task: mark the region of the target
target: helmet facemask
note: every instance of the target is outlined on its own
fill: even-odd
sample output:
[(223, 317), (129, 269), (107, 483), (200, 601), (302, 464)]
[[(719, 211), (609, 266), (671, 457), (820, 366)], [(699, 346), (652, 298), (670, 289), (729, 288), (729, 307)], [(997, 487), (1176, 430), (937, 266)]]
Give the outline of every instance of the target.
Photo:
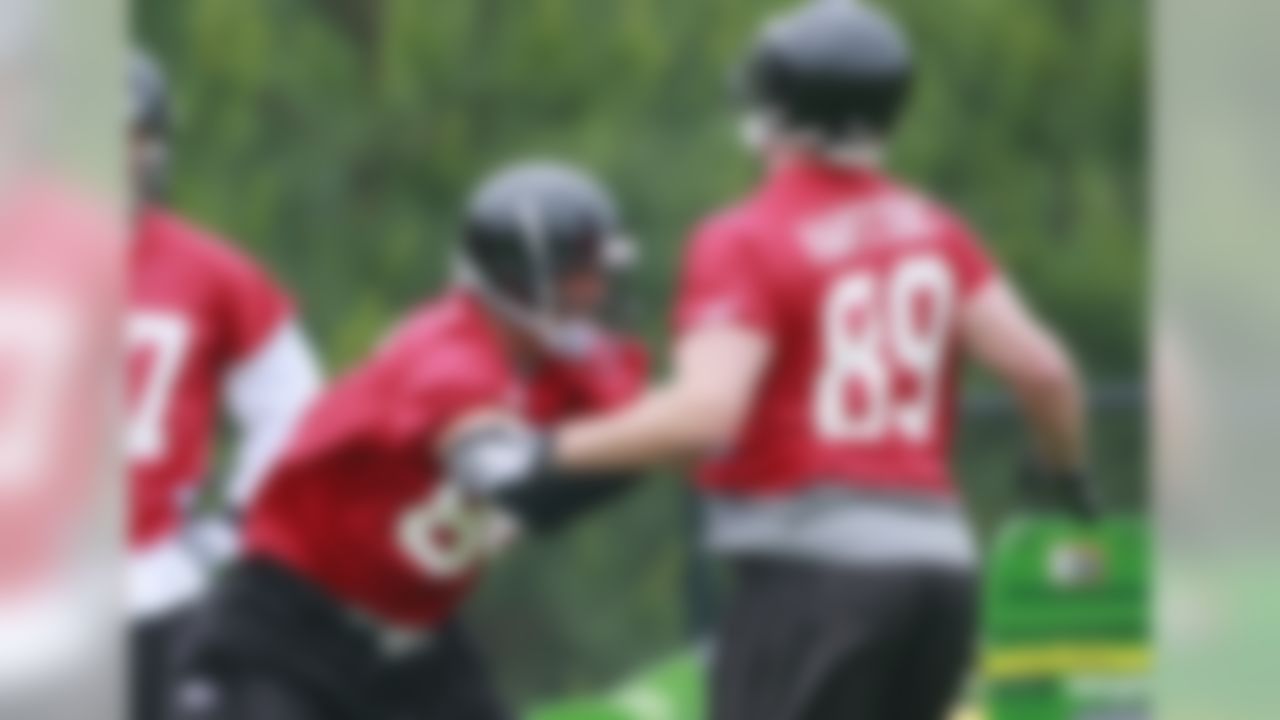
[(527, 263), (521, 278), (496, 276), (462, 252), (456, 260), (456, 275), (459, 283), (475, 292), (497, 316), (534, 340), (541, 350), (557, 357), (574, 358), (589, 352), (599, 338), (616, 276), (633, 266), (636, 254), (634, 244), (624, 235), (612, 233), (596, 236), (583, 243), (580, 257), (558, 257), (548, 238), (545, 220), (537, 203), (531, 201), (518, 207), (518, 234)]

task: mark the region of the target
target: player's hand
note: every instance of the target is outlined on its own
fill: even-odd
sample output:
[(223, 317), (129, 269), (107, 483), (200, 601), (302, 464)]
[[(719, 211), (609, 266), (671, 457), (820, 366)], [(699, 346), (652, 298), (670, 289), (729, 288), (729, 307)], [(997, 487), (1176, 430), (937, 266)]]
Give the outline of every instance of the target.
[(497, 498), (539, 480), (547, 474), (550, 452), (549, 437), (530, 426), (513, 420), (482, 424), (456, 435), (445, 453), (446, 471), (450, 482), (472, 497)]
[(1087, 474), (1081, 471), (1051, 470), (1034, 461), (1026, 461), (1019, 476), (1023, 493), (1029, 505), (1036, 509), (1062, 511), (1084, 522), (1095, 522), (1101, 514), (1102, 508), (1096, 485)]
[(1091, 523), (1097, 521), (1102, 512), (1096, 486), (1087, 474), (1079, 471), (1051, 473), (1047, 476), (1046, 481), (1053, 506), (1082, 522)]
[(198, 556), (200, 562), (210, 569), (222, 566), (234, 559), (241, 550), (241, 530), (236, 519), (228, 513), (210, 513), (192, 520), (183, 530), (184, 545)]

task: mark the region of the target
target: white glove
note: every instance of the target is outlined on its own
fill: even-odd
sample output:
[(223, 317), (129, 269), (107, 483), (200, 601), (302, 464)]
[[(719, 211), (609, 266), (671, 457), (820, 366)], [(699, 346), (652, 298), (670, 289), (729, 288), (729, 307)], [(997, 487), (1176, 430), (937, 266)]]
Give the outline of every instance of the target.
[(495, 498), (522, 486), (542, 479), (548, 470), (549, 454), (549, 438), (526, 424), (515, 422), (505, 422), (472, 429), (453, 442), (446, 455), (446, 469), (450, 482), (472, 497)]

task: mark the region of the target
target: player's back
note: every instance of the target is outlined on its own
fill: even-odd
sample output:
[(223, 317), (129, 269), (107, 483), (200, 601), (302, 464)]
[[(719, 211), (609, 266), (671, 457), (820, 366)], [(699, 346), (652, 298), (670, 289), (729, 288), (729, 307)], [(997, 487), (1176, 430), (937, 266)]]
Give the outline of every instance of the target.
[(956, 320), (961, 303), (991, 274), (989, 260), (962, 224), (938, 205), (876, 173), (798, 163), (775, 172), (757, 194), (702, 226), (689, 251), (677, 321), (683, 332), (722, 322), (763, 332), (771, 342), (773, 356), (747, 421), (734, 444), (704, 464), (701, 480), (714, 493), (738, 497), (778, 497), (801, 494), (811, 487), (837, 485), (856, 489), (935, 496), (951, 493), (949, 460), (958, 371)]

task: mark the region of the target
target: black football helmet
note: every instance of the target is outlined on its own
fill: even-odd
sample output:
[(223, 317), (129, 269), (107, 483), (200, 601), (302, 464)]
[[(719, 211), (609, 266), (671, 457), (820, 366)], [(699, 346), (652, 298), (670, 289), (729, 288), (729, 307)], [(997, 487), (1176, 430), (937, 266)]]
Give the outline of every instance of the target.
[(159, 64), (148, 54), (140, 50), (135, 50), (129, 64), (127, 83), (130, 132), (134, 143), (139, 143), (140, 156), (135, 160), (134, 176), (135, 194), (141, 198), (153, 198), (161, 195), (168, 176), (169, 135), (171, 122), (170, 102), (167, 79)]
[(766, 23), (739, 74), (738, 89), (750, 111), (753, 122), (765, 124), (766, 129), (809, 140), (826, 147), (883, 139), (891, 133), (908, 97), (913, 78), (913, 60), (909, 43), (895, 22), (883, 12), (856, 0), (813, 0)]
[(467, 212), (458, 261), (460, 280), (474, 290), (497, 314), (531, 332), (553, 350), (571, 352), (581, 341), (582, 324), (566, 318), (560, 290), (561, 281), (579, 272), (599, 272), (608, 276), (625, 269), (634, 259), (634, 246), (624, 233), (615, 204), (609, 193), (586, 172), (564, 164), (543, 161), (518, 163), (502, 169), (483, 181), (472, 197)]

